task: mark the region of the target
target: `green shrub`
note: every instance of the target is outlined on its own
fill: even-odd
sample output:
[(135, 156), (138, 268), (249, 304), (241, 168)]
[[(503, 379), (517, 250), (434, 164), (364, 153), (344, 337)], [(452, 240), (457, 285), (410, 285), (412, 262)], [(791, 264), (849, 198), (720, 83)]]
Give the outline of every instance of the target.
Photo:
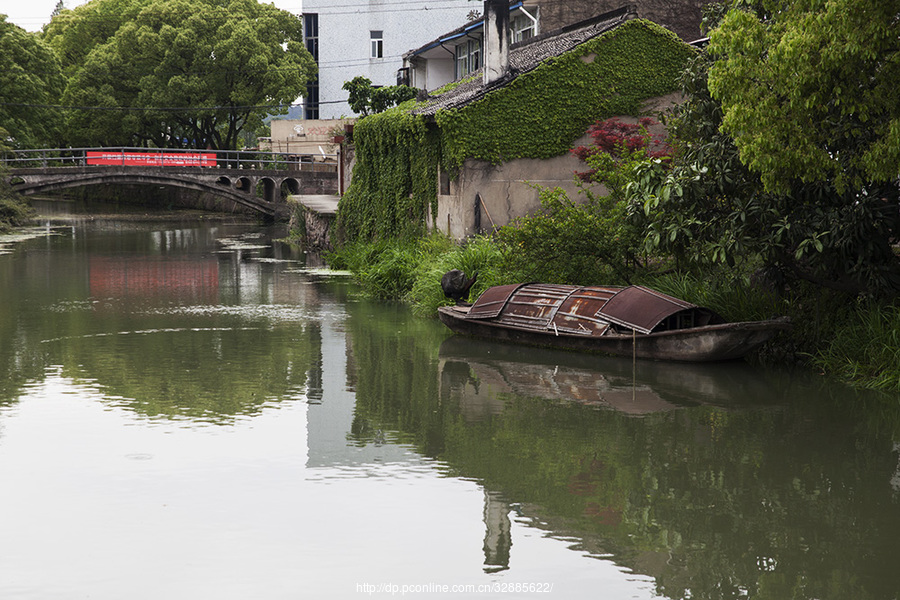
[(7, 231), (14, 227), (21, 226), (25, 224), (34, 217), (34, 211), (16, 192), (12, 190), (6, 180), (4, 169), (0, 168), (0, 231)]
[(560, 188), (540, 190), (541, 212), (519, 219), (496, 232), (503, 259), (503, 269), (513, 280), (579, 284), (626, 284), (632, 282), (637, 273), (646, 268), (640, 249), (642, 241), (641, 233), (630, 225), (626, 217), (624, 204), (611, 197), (599, 197), (584, 189), (586, 201), (580, 204), (575, 202)]
[(371, 242), (356, 242), (344, 246), (328, 255), (328, 262), (332, 268), (344, 268), (350, 270), (361, 285), (365, 294), (375, 298), (388, 299), (398, 299), (403, 297), (412, 286), (414, 271), (420, 260), (417, 239), (402, 239)]
[(405, 299), (412, 304), (415, 313), (422, 315), (435, 315), (439, 306), (453, 303), (444, 294), (440, 284), (441, 277), (448, 271), (454, 269), (461, 270), (471, 277), (477, 273), (477, 279), (470, 292), (469, 300), (474, 301), (487, 287), (509, 282), (501, 279), (499, 270), (501, 258), (499, 249), (489, 237), (476, 237), (462, 244), (456, 244), (443, 235), (436, 234), (423, 240), (424, 253), (416, 273), (414, 284)]

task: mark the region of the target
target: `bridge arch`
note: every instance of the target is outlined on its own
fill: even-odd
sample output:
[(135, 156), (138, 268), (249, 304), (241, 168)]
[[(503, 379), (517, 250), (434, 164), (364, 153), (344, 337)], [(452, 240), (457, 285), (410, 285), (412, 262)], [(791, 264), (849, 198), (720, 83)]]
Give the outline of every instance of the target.
[(277, 197), (278, 188), (274, 179), (270, 177), (264, 177), (259, 180), (258, 185), (262, 187), (262, 196), (265, 201), (273, 203), (281, 199)]
[(186, 189), (206, 193), (233, 201), (270, 217), (274, 216), (280, 211), (275, 202), (268, 202), (254, 194), (251, 179), (247, 177), (239, 177), (238, 188), (230, 184), (224, 185), (223, 179), (228, 181), (227, 177), (211, 177), (204, 179), (178, 177), (174, 171), (149, 170), (138, 172), (134, 169), (106, 169), (102, 171), (85, 171), (74, 173), (59, 173), (65, 169), (59, 168), (52, 177), (42, 173), (24, 173), (20, 171), (11, 175), (8, 180), (12, 185), (12, 189), (24, 195), (33, 195), (66, 189), (103, 184), (153, 185)]
[(240, 176), (237, 180), (234, 185), (235, 189), (248, 193), (253, 193), (253, 183), (250, 177), (244, 176)]
[(299, 195), (301, 192), (301, 187), (300, 183), (297, 179), (292, 177), (289, 177), (282, 180), (281, 185), (282, 196), (295, 195)]
[(102, 184), (152, 185), (193, 190), (230, 200), (269, 216), (287, 216), (289, 211), (284, 200), (287, 196), (309, 194), (319, 195), (333, 193), (338, 189), (338, 169), (322, 169), (320, 164), (308, 170), (293, 156), (273, 153), (218, 151), (214, 154), (204, 151), (115, 147), (111, 148), (78, 148), (17, 150), (0, 158), (0, 162), (10, 167), (8, 180), (13, 189), (24, 195), (32, 195), (70, 188)]

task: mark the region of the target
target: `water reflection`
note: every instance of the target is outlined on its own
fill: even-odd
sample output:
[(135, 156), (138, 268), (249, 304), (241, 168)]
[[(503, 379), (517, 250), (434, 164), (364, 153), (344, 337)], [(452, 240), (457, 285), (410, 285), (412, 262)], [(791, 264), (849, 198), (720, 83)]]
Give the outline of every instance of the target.
[(113, 235), (91, 225), (20, 246), (0, 259), (0, 474), (7, 487), (0, 501), (0, 595), (7, 597), (119, 597), (150, 572), (167, 574), (147, 583), (147, 597), (176, 597), (187, 588), (222, 597), (358, 597), (360, 582), (441, 583), (552, 582), (559, 597), (650, 598), (894, 598), (900, 591), (900, 575), (892, 566), (900, 535), (900, 415), (896, 406), (803, 376), (734, 364), (697, 366), (628, 361), (452, 338), (437, 321), (413, 318), (405, 307), (368, 302), (274, 241), (278, 233), (218, 223), (202, 227), (128, 223)]
[[(672, 598), (894, 597), (900, 589), (900, 577), (891, 567), (900, 536), (900, 499), (891, 486), (897, 467), (896, 444), (900, 421), (896, 406), (797, 374), (760, 370), (743, 363), (697, 366), (606, 359), (450, 338), (438, 346), (423, 333), (407, 331), (391, 339), (369, 320), (353, 319), (351, 326), (358, 367), (357, 436), (362, 441), (375, 429), (396, 431), (394, 435), (447, 465), (449, 473), (479, 481), (485, 488), (485, 570), (506, 569), (515, 559), (516, 547), (507, 543), (503, 516), (515, 505), (519, 520), (598, 558), (613, 556), (618, 564), (653, 577), (659, 594)], [(871, 410), (883, 412), (870, 422)], [(881, 421), (881, 432), (868, 426)]]
[(218, 262), (212, 259), (196, 260), (169, 260), (116, 257), (92, 256), (89, 265), (89, 291), (93, 298), (115, 298), (119, 301), (135, 298), (151, 300), (163, 296), (168, 300), (183, 303), (210, 303), (218, 299), (219, 281)]
[[(340, 312), (339, 298), (332, 295), (327, 280), (313, 284), (289, 270), (303, 265), (294, 251), (273, 240), (284, 233), (213, 222), (203, 227), (179, 227), (167, 222), (125, 222), (113, 230), (89, 220), (73, 231), (58, 231), (43, 244), (19, 244), (10, 259), (0, 263), (0, 281), (6, 284), (0, 320), (0, 335), (10, 342), (0, 345), (0, 374), (4, 374), (2, 402), (14, 401), (16, 389), (29, 380), (39, 380), (46, 369), (58, 365), (66, 376), (95, 385), (114, 403), (149, 418), (192, 418), (211, 423), (257, 414), (268, 401), (302, 394), (321, 399), (321, 337), (318, 331), (321, 313)], [(247, 239), (255, 243), (252, 253), (247, 247)]]
[(514, 346), (452, 336), (442, 343), (439, 350), (442, 394), (456, 396), (463, 414), (472, 421), (503, 412), (505, 395), (513, 394), (615, 410), (624, 414), (636, 416), (704, 404), (731, 406), (749, 402), (760, 403), (774, 401), (778, 396), (775, 374), (741, 362), (710, 365), (699, 365), (643, 361), (636, 363), (626, 359), (588, 355), (550, 350), (524, 350)]

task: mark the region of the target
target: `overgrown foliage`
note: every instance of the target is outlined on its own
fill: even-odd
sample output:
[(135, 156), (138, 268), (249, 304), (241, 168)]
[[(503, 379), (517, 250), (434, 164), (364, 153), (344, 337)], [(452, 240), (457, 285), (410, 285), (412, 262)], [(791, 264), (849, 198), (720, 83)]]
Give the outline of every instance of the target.
[(815, 355), (814, 362), (819, 368), (844, 380), (863, 387), (886, 390), (892, 392), (900, 392), (900, 320), (900, 305), (867, 300), (852, 309), (850, 317), (837, 324), (833, 336)]
[(444, 166), (450, 169), (460, 166), (466, 159), (473, 158), (496, 164), (516, 158), (550, 158), (568, 152), (573, 141), (580, 137), (592, 123), (618, 115), (639, 115), (643, 101), (675, 91), (679, 74), (695, 51), (670, 31), (646, 20), (633, 20), (582, 44), (577, 49), (545, 62), (533, 71), (518, 76), (511, 83), (460, 109), (439, 111), (436, 116), (442, 135)]
[(491, 92), (485, 98), (462, 109), (439, 111), (435, 117), (436, 125), (428, 125), (423, 117), (411, 116), (409, 112), (420, 105), (411, 100), (395, 108), (361, 119), (354, 131), (357, 160), (350, 189), (341, 202), (339, 220), (345, 241), (379, 238), (424, 232), (428, 206), (436, 208), (437, 164), (451, 172), (469, 157), (497, 163), (514, 158), (544, 158), (565, 154), (593, 121), (617, 115), (638, 114), (644, 100), (674, 91), (678, 74), (695, 51), (668, 31), (648, 21), (630, 21), (527, 73), (521, 74), (508, 85)]
[(583, 284), (600, 283), (633, 283), (636, 274), (645, 266), (640, 250), (642, 237), (640, 231), (631, 226), (627, 218), (625, 205), (611, 194), (607, 196), (599, 196), (585, 189), (586, 201), (576, 203), (560, 188), (540, 190), (541, 211), (534, 215), (520, 219), (498, 230), (496, 235), (504, 260), (504, 269), (519, 276), (517, 280)]
[(440, 151), (437, 131), (428, 125), (423, 117), (411, 115), (409, 109), (414, 101), (409, 101), (392, 109), (363, 118), (355, 125), (353, 134), (356, 148), (356, 163), (353, 173), (353, 183), (341, 200), (337, 223), (341, 243), (368, 240), (381, 240), (424, 235), (428, 212), (436, 210), (437, 195), (436, 182)]
[(893, 294), (900, 289), (900, 262), (892, 247), (900, 230), (897, 189), (886, 184), (841, 192), (835, 181), (805, 182), (796, 177), (785, 191), (767, 189), (759, 174), (745, 166), (733, 138), (722, 129), (723, 107), (709, 92), (708, 73), (718, 58), (708, 52), (695, 60), (681, 82), (687, 101), (677, 109), (669, 124), (678, 149), (673, 168), (652, 160), (637, 170), (628, 190), (634, 216), (645, 221), (648, 250), (675, 256), (683, 269), (722, 265), (746, 274), (761, 270), (773, 285), (782, 285), (804, 279), (822, 287), (847, 293)]
[(374, 87), (370, 79), (362, 76), (358, 76), (353, 79), (344, 83), (342, 89), (348, 91), (348, 100), (351, 110), (362, 116), (381, 112), (409, 100), (416, 98), (418, 89), (404, 85)]
[[(895, 98), (900, 79), (900, 21), (900, 1), (853, 0), (813, 3), (796, 0), (735, 1), (712, 33), (708, 57), (694, 68), (696, 103), (682, 112), (682, 122), (701, 135), (691, 139), (681, 134), (685, 151), (681, 166), (659, 189), (668, 189), (678, 201), (667, 205), (666, 212), (698, 220), (679, 230), (680, 223), (665, 223), (674, 239), (687, 234), (682, 246), (699, 240), (720, 245), (719, 257), (758, 256), (766, 266), (777, 268), (784, 277), (811, 280), (818, 285), (847, 292), (894, 295), (900, 292), (900, 259), (894, 249), (900, 237), (900, 188), (896, 185), (900, 155), (900, 107)], [(648, 208), (655, 206), (653, 184), (643, 190)], [(707, 70), (711, 95), (704, 88)], [(705, 213), (718, 213), (711, 221)]]
[(716, 58), (710, 69), (709, 81), (713, 96), (723, 103), (723, 129), (734, 137), (743, 162), (760, 175), (768, 191), (790, 192), (798, 180), (805, 184), (826, 183), (839, 194), (851, 189), (857, 194), (896, 181), (900, 159), (900, 103), (896, 102), (900, 77), (900, 0), (831, 0), (822, 3), (803, 0), (737, 0), (710, 35), (710, 53)]
[[(0, 232), (4, 232), (16, 227), (26, 224), (34, 215), (34, 211), (22, 198), (19, 194), (12, 190), (8, 182), (8, 174), (6, 169), (0, 164)], [(5, 131), (0, 127), (0, 136), (4, 135)], [(0, 149), (2, 149), (2, 144), (0, 144)]]
[(508, 275), (504, 269), (501, 251), (491, 238), (482, 236), (476, 237), (459, 244), (440, 234), (432, 234), (421, 243), (422, 258), (414, 272), (413, 285), (404, 297), (412, 306), (417, 314), (431, 316), (436, 313), (438, 306), (453, 303), (444, 294), (439, 282), (444, 274), (453, 269), (459, 269), (471, 276), (478, 276), (470, 291), (469, 301), (474, 301), (486, 288), (507, 282)]
[(300, 18), (288, 12), (250, 0), (94, 0), (71, 11), (62, 11), (46, 28), (45, 39), (57, 50), (69, 78), (62, 103), (72, 107), (66, 129), (69, 143), (76, 145), (119, 145), (235, 149), (242, 130), (255, 130), (267, 114), (286, 112), (281, 106), (290, 105), (305, 89), (307, 80), (314, 74), (315, 64), (303, 44)]

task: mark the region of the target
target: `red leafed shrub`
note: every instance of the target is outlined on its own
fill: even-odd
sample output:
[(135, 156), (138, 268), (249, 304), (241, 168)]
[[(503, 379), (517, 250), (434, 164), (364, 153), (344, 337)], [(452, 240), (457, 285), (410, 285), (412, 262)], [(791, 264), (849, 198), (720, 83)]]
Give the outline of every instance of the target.
[(643, 154), (642, 158), (671, 158), (672, 150), (661, 135), (650, 134), (650, 128), (658, 124), (654, 119), (647, 117), (640, 119), (638, 123), (625, 123), (616, 118), (599, 121), (587, 130), (593, 141), (593, 146), (580, 146), (570, 151), (577, 157), (595, 168), (588, 171), (575, 173), (582, 181), (593, 181), (597, 172), (596, 163), (592, 158), (599, 154), (606, 154), (616, 162), (634, 158), (639, 154)]

